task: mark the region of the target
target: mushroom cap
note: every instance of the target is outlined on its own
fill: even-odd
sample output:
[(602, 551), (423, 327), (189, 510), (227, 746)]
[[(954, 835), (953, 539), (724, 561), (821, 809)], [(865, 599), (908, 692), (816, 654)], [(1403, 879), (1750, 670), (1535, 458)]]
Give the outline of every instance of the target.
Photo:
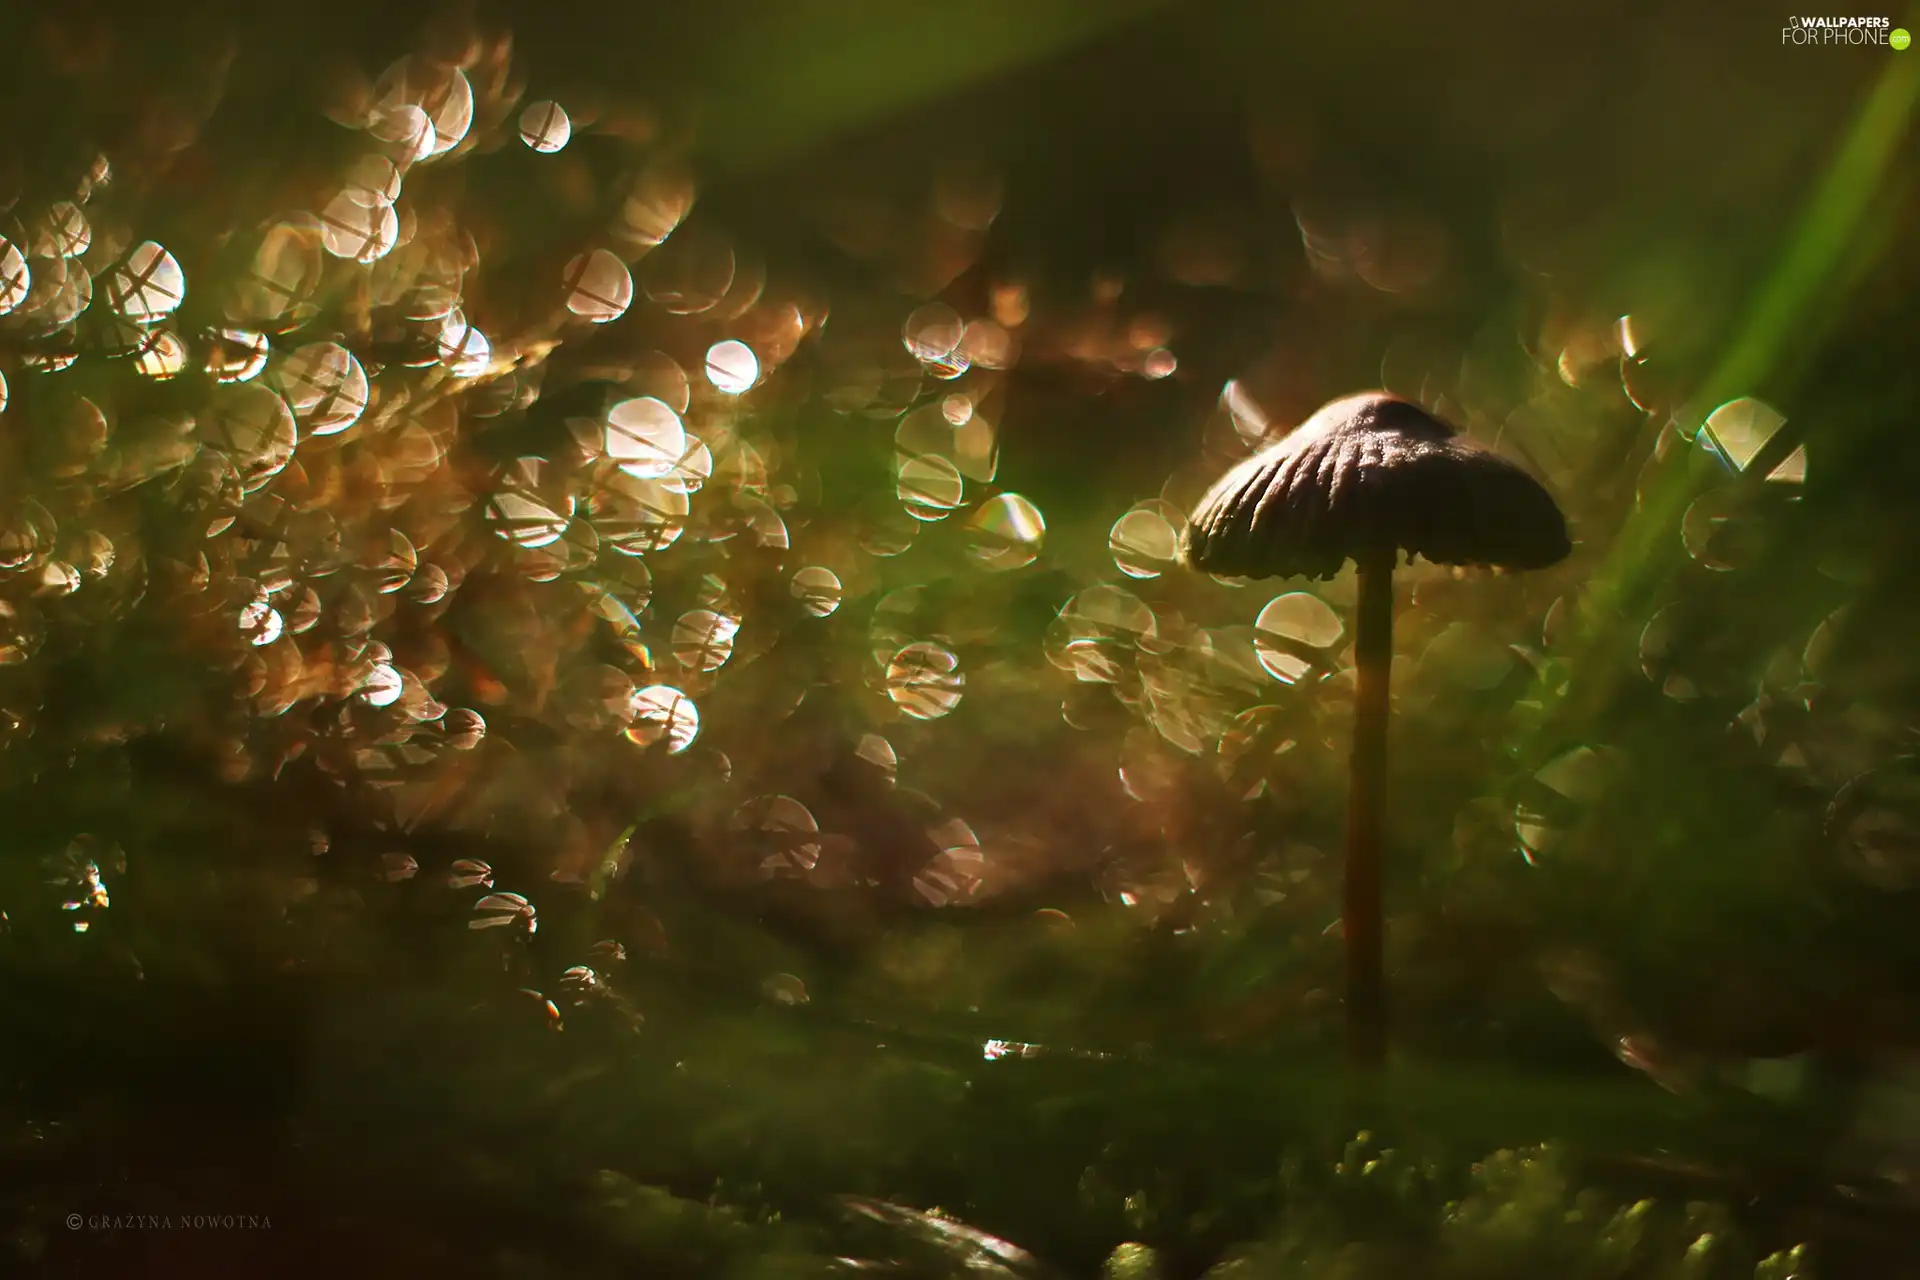
[(1400, 550), (1443, 564), (1476, 564), (1521, 569), (1544, 567), (1562, 559), (1572, 550), (1564, 517), (1549, 493), (1522, 468), (1457, 433), (1415, 404), (1376, 391), (1330, 401), (1285, 438), (1235, 466), (1212, 487), (1194, 510), (1182, 543), (1182, 557), (1190, 567), (1224, 576), (1332, 578), (1350, 557), (1358, 561)]

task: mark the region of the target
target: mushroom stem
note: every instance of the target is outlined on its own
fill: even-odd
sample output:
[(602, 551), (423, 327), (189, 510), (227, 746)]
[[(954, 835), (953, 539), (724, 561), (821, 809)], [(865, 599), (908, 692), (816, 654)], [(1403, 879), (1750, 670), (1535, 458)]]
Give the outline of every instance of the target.
[(1383, 1064), (1386, 1045), (1384, 982), (1381, 838), (1392, 647), (1393, 577), (1396, 554), (1391, 548), (1358, 560), (1358, 604), (1355, 635), (1356, 719), (1351, 755), (1345, 855), (1343, 921), (1347, 974), (1346, 1008), (1349, 1057), (1357, 1067), (1372, 1069)]

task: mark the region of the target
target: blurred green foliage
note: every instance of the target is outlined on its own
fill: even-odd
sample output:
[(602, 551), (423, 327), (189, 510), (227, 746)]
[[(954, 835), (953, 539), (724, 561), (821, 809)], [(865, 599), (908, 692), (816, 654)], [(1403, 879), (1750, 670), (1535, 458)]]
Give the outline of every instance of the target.
[[(0, 1247), (21, 1274), (899, 1275), (1881, 1277), (1918, 1269), (1920, 772), (1915, 412), (1914, 56), (1779, 43), (1779, 19), (1697, 4), (1646, 14), (1236, 4), (606, 7), (570, 0), (532, 10), (120, 6), (26, 17), (0, 59)], [(1389, 959), (1397, 1060), (1374, 1089), (1338, 1067), (1338, 907), (1353, 585), (1211, 580), (1173, 563), (1184, 511), (1217, 473), (1333, 396), (1372, 384), (1415, 399), (1539, 474), (1567, 509), (1578, 546), (1565, 566), (1515, 578), (1406, 567), (1395, 633)], [(248, 1227), (154, 1227), (200, 1213)]]

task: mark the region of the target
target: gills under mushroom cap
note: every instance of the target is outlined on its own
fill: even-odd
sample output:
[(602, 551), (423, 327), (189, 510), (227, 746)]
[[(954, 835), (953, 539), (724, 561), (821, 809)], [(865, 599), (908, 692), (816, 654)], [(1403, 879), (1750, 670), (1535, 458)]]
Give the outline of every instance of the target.
[(1196, 508), (1182, 542), (1182, 559), (1196, 569), (1224, 576), (1332, 578), (1349, 558), (1359, 561), (1400, 550), (1443, 564), (1478, 564), (1520, 569), (1545, 567), (1565, 557), (1571, 549), (1563, 514), (1539, 482), (1514, 464), (1457, 433), (1410, 402), (1381, 393), (1365, 393), (1330, 402), (1280, 442), (1237, 465), (1212, 487)]

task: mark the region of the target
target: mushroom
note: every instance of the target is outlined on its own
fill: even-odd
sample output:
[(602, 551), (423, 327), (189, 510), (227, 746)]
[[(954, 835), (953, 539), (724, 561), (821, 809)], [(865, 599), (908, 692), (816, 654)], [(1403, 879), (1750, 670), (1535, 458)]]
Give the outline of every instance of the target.
[(1279, 442), (1236, 465), (1211, 488), (1194, 510), (1181, 546), (1182, 559), (1192, 568), (1222, 576), (1332, 578), (1350, 558), (1357, 565), (1358, 599), (1355, 628), (1356, 720), (1351, 756), (1344, 872), (1343, 927), (1346, 949), (1348, 1050), (1356, 1066), (1380, 1066), (1386, 1047), (1380, 849), (1392, 643), (1393, 576), (1399, 550), (1437, 562), (1528, 569), (1553, 565), (1572, 550), (1564, 517), (1548, 492), (1523, 469), (1463, 437), (1413, 403), (1377, 391), (1332, 400)]

